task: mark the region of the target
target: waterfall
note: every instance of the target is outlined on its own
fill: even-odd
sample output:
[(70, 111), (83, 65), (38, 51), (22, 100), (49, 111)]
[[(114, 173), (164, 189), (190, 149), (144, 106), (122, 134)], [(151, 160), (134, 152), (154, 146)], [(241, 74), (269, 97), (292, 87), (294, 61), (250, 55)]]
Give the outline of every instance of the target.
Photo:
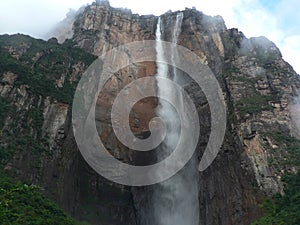
[[(178, 173), (166, 181), (159, 184), (155, 185), (151, 202), (152, 206), (151, 219), (146, 223), (158, 225), (198, 225), (199, 223), (198, 181), (198, 171), (195, 157), (193, 157), (185, 167)], [(167, 135), (157, 156), (158, 160), (162, 160), (173, 151), (176, 146), (180, 136), (181, 123), (175, 108), (165, 101), (161, 100), (160, 99), (156, 114), (163, 119), (167, 127)], [(157, 63), (157, 76), (170, 79), (175, 82), (179, 82), (179, 71), (174, 67), (169, 69), (168, 65), (161, 63)], [(164, 61), (164, 54), (162, 40), (163, 29), (160, 17), (158, 20), (156, 34), (156, 53), (157, 61)], [(176, 96), (173, 90), (157, 79), (158, 93), (163, 89), (167, 99), (175, 98), (178, 102), (180, 107), (176, 110), (182, 110), (184, 113), (183, 102), (183, 97), (180, 93)], [(176, 45), (181, 29), (183, 15), (181, 12), (177, 14), (175, 24), (173, 28), (172, 39), (174, 46), (172, 50), (172, 62), (177, 54)], [(190, 137), (183, 137), (187, 140)]]
[[(181, 29), (180, 30), (183, 17), (183, 13), (178, 13), (176, 17), (176, 21), (175, 26), (173, 29), (172, 39), (172, 43), (177, 44), (178, 40), (178, 37), (180, 33)], [(174, 77), (173, 80), (178, 83), (180, 83), (179, 81), (179, 77), (177, 75), (177, 71), (176, 67), (173, 67), (173, 73)], [(172, 48), (172, 62), (174, 65), (174, 58), (177, 53), (177, 49), (176, 48)]]

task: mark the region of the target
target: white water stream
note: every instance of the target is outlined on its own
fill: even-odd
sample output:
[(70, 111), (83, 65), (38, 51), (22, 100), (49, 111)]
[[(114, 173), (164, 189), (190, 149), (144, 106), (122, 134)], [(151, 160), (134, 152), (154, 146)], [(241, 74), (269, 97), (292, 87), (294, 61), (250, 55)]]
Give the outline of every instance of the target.
[[(153, 211), (153, 215), (152, 222), (148, 221), (149, 224), (162, 225), (199, 225), (199, 213), (198, 190), (198, 171), (195, 157), (193, 157), (185, 167), (178, 173), (166, 181), (155, 186), (154, 192), (152, 197)], [(184, 112), (183, 101), (183, 97), (180, 93), (176, 95), (173, 90), (158, 79), (157, 81), (158, 91), (164, 90), (166, 99), (174, 99), (178, 102), (179, 108), (177, 109), (171, 106), (168, 102), (160, 100), (159, 105), (156, 112), (159, 117), (163, 119), (167, 127), (167, 136), (162, 147), (157, 157), (159, 161), (162, 160), (174, 150), (178, 142), (180, 135), (181, 123), (176, 110)], [(157, 63), (157, 76), (170, 79), (175, 82), (179, 82), (180, 78), (177, 69), (174, 67), (170, 69), (168, 65), (161, 63)], [(160, 17), (157, 24), (156, 37), (156, 45), (157, 61), (165, 61), (162, 40), (163, 29)], [(172, 39), (172, 43), (177, 44), (181, 30), (183, 15), (180, 11), (177, 15), (175, 24), (173, 28)], [(172, 50), (172, 62), (174, 62), (174, 57), (177, 55), (176, 44)], [(190, 137), (182, 137), (186, 140)]]

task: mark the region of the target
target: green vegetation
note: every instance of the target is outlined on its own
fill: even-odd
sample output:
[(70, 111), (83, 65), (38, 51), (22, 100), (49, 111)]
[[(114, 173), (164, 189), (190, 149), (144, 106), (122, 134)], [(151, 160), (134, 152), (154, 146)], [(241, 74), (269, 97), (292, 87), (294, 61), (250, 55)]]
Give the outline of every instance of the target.
[(33, 185), (29, 185), (19, 182), (17, 182), (11, 178), (2, 171), (0, 171), (0, 224), (7, 225), (69, 225), (80, 224), (69, 216), (61, 209), (54, 203), (45, 197), (39, 192), (39, 188)]
[(247, 97), (245, 97), (239, 100), (236, 104), (236, 106), (242, 116), (243, 116), (248, 113), (251, 114), (255, 114), (259, 113), (264, 110), (273, 110), (273, 107), (268, 102), (272, 100), (272, 96), (263, 95), (257, 92)]
[(8, 163), (9, 159), (10, 159), (14, 156), (15, 150), (15, 149), (10, 146), (0, 146), (0, 156), (1, 154), (0, 163), (0, 168), (7, 163)]
[(12, 137), (13, 141), (9, 141), (9, 143), (5, 145), (0, 145), (0, 167), (8, 163), (11, 158), (19, 152), (27, 151), (33, 153), (34, 153), (35, 157), (40, 157), (42, 153), (49, 153), (49, 144), (47, 139), (45, 138), (41, 138), (39, 137), (36, 139), (29, 134), (24, 132), (25, 133), (16, 134)]
[[(54, 203), (45, 197), (37, 186), (22, 183), (16, 181), (3, 171), (3, 167), (15, 156), (20, 152), (26, 151), (30, 156), (32, 160), (29, 164), (28, 167), (38, 173), (40, 172), (40, 165), (42, 156), (48, 157), (49, 151), (49, 142), (46, 136), (42, 136), (42, 126), (44, 121), (43, 110), (43, 103), (42, 99), (49, 96), (51, 100), (55, 99), (61, 102), (71, 104), (76, 87), (76, 83), (70, 75), (82, 76), (76, 72), (86, 68), (95, 60), (95, 56), (87, 53), (80, 49), (74, 47), (71, 41), (61, 44), (34, 39), (28, 36), (19, 34), (17, 35), (0, 35), (0, 82), (5, 72), (12, 72), (18, 76), (13, 86), (19, 87), (21, 85), (26, 84), (27, 92), (28, 96), (23, 103), (24, 107), (19, 107), (12, 102), (21, 97), (17, 91), (16, 96), (0, 97), (0, 207), (0, 224), (7, 225), (33, 225), (56, 225), (80, 224), (65, 213)], [(56, 83), (61, 77), (65, 77), (63, 87), (58, 87)], [(14, 118), (9, 121), (8, 125), (4, 127), (4, 123), (8, 117)]]
[(9, 112), (10, 105), (8, 100), (2, 97), (0, 97), (0, 128), (1, 130), (4, 124), (4, 118), (6, 117), (8, 110)]
[[(261, 206), (264, 212), (264, 216), (260, 219), (252, 224), (253, 225), (300, 225), (300, 171), (297, 172), (299, 173), (286, 175), (282, 180), (285, 184), (284, 195), (282, 196), (279, 194), (274, 195), (271, 199), (264, 199)], [(282, 169), (289, 168), (294, 166), (299, 167), (300, 165), (300, 140), (283, 133), (277, 132), (269, 132), (264, 134), (266, 136), (272, 139), (272, 142), (281, 147), (273, 151), (269, 151), (272, 155), (271, 159), (272, 166), (278, 169)]]
[(286, 151), (286, 152), (290, 155), (285, 157), (289, 159), (287, 159), (286, 162), (280, 162), (281, 165), (288, 164), (286, 165), (293, 166), (300, 166), (300, 140), (297, 139), (291, 136), (278, 132), (270, 132), (266, 134), (266, 135), (272, 138), (276, 145), (278, 145), (282, 146), (282, 150)]
[(47, 139), (45, 138), (41, 138), (35, 139), (29, 134), (20, 134), (15, 137), (14, 142), (10, 142), (10, 143), (4, 146), (0, 146), (0, 156), (1, 154), (0, 162), (0, 166), (2, 166), (8, 163), (9, 161), (16, 153), (25, 151), (29, 152), (34, 153), (34, 157), (36, 157), (36, 161), (38, 161), (38, 158), (43, 154), (50, 154), (49, 151), (49, 144)]
[[(18, 152), (27, 151), (33, 153), (37, 157), (44, 153), (49, 153), (49, 143), (47, 138), (42, 136), (42, 127), (44, 119), (42, 111), (37, 106), (37, 102), (34, 102), (28, 110), (24, 110), (16, 111), (15, 107), (7, 106), (4, 111), (4, 108), (2, 108), (3, 114), (2, 120), (3, 122), (8, 114), (12, 115), (14, 119), (8, 127), (2, 129), (0, 135), (1, 140), (0, 149), (0, 166), (5, 164)], [(6, 102), (7, 100), (2, 101)]]
[[(76, 87), (77, 83), (70, 80), (70, 76), (74, 69), (74, 66), (79, 63), (83, 63), (86, 69), (96, 58), (96, 57), (78, 48), (73, 47), (74, 44), (70, 41), (63, 44), (58, 44), (35, 39), (25, 35), (2, 35), (0, 38), (0, 72), (1, 76), (6, 72), (10, 71), (18, 75), (18, 78), (15, 84), (18, 85), (25, 84), (29, 85), (31, 91), (42, 96), (49, 96), (62, 102), (71, 104)], [(62, 76), (66, 77), (65, 78), (64, 88), (57, 87), (55, 81)], [(8, 51), (14, 51), (19, 55), (15, 57)]]
[(293, 174), (286, 177), (283, 181), (286, 181), (287, 187), (285, 190), (285, 195), (281, 196), (280, 194), (276, 194), (272, 199), (265, 199), (261, 206), (264, 212), (264, 216), (260, 219), (252, 224), (253, 225), (299, 225), (300, 223), (300, 172), (296, 173), (298, 174)]
[[(41, 131), (43, 122), (43, 113), (41, 110), (42, 106), (38, 106), (39, 96), (46, 97), (48, 96), (61, 102), (71, 104), (77, 83), (71, 81), (71, 75), (74, 71), (74, 66), (79, 65), (85, 69), (95, 60), (95, 56), (89, 54), (78, 48), (74, 47), (71, 41), (61, 44), (34, 39), (29, 36), (17, 34), (19, 35), (0, 35), (0, 80), (4, 73), (11, 72), (17, 75), (17, 79), (14, 85), (18, 87), (23, 84), (28, 85), (28, 94), (34, 96), (34, 102), (28, 110), (17, 110), (7, 98), (0, 97), (0, 136), (2, 141), (9, 144), (0, 143), (0, 164), (5, 164), (13, 157), (14, 153), (25, 150), (36, 153), (48, 152), (49, 147), (47, 139), (41, 135)], [(4, 122), (8, 115), (12, 115), (14, 120), (10, 127), (4, 130), (3, 129)], [(62, 76), (66, 77), (62, 88), (56, 86), (56, 81)]]
[[(28, 109), (17, 109), (11, 99), (0, 97), (0, 135), (1, 139), (0, 148), (0, 165), (4, 165), (14, 156), (16, 152), (27, 151), (34, 153), (38, 153), (49, 152), (49, 146), (47, 138), (42, 136), (43, 114), (42, 110), (43, 106), (39, 102), (43, 103), (40, 98), (51, 97), (51, 100), (55, 99), (64, 103), (72, 104), (73, 96), (76, 89), (77, 83), (72, 81), (71, 77), (78, 69), (82, 70), (90, 65), (96, 58), (96, 57), (78, 48), (74, 47), (74, 43), (68, 41), (63, 44), (58, 44), (54, 42), (49, 42), (32, 38), (26, 35), (16, 34), (18, 35), (0, 35), (0, 81), (5, 72), (11, 72), (17, 75), (17, 79), (13, 85), (18, 87), (23, 84), (27, 85), (27, 91), (29, 98), (33, 101)], [(13, 119), (12, 123), (7, 128), (3, 129), (4, 121), (10, 114)], [(56, 83), (61, 77), (65, 77), (63, 87), (58, 87)], [(35, 154), (37, 157), (41, 154)], [(16, 97), (19, 98), (18, 93)]]
[(253, 78), (247, 77), (243, 75), (241, 76), (234, 76), (233, 79), (237, 81), (242, 82), (246, 84), (249, 84), (253, 86), (255, 84), (256, 80)]
[(240, 74), (240, 69), (232, 65), (232, 66), (226, 69), (223, 75), (220, 76), (225, 77), (230, 77), (230, 79), (237, 81), (242, 82), (245, 87), (247, 87), (248, 94), (240, 99), (238, 102), (236, 102), (235, 106), (240, 113), (241, 116), (243, 116), (247, 114), (247, 113), (252, 114), (256, 114), (261, 112), (264, 110), (273, 110), (273, 108), (269, 103), (269, 101), (275, 100), (276, 96), (275, 93), (272, 95), (264, 95), (258, 92), (255, 87), (256, 82), (261, 78), (255, 77), (247, 77), (242, 74)]
[(231, 67), (226, 70), (225, 73), (226, 75), (230, 75), (230, 76), (234, 74), (242, 72), (240, 70), (240, 69), (233, 65), (231, 65)]

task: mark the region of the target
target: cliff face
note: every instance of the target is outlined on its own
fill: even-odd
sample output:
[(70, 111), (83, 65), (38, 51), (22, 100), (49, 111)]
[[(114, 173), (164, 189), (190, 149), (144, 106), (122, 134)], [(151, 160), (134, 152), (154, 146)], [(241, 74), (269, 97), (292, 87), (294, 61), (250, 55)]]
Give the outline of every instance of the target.
[[(147, 208), (147, 196), (155, 189), (155, 185), (150, 187), (132, 188), (114, 184), (97, 175), (85, 162), (79, 152), (74, 139), (71, 124), (72, 94), (81, 75), (91, 62), (96, 58), (91, 55), (101, 56), (107, 51), (122, 44), (142, 40), (154, 40), (158, 17), (133, 15), (129, 10), (111, 8), (107, 2), (102, 1), (88, 6), (77, 15), (73, 27), (73, 37), (60, 46), (54, 38), (46, 42), (21, 35), (1, 37), (1, 81), (0, 85), (1, 105), (1, 150), (4, 154), (1, 162), (5, 170), (9, 171), (17, 177), (38, 184), (44, 188), (46, 194), (57, 201), (60, 205), (77, 218), (95, 224), (142, 224), (143, 209)], [(279, 50), (273, 43), (263, 37), (247, 39), (242, 33), (235, 29), (227, 30), (221, 17), (209, 17), (194, 9), (183, 10), (182, 24), (177, 43), (194, 52), (211, 68), (219, 82), (226, 100), (227, 112), (227, 129), (222, 149), (213, 163), (207, 170), (198, 173), (199, 185), (200, 224), (249, 224), (262, 215), (258, 206), (262, 197), (283, 191), (282, 177), (285, 173), (298, 171), (299, 163), (289, 148), (290, 140), (296, 141), (297, 133), (291, 114), (300, 85), (299, 77), (282, 58)], [(97, 101), (96, 118), (100, 128), (99, 135), (115, 157), (126, 162), (131, 162), (135, 160), (150, 161), (151, 157), (136, 155), (120, 144), (116, 138), (110, 125), (110, 108), (117, 93), (127, 84), (138, 78), (156, 74), (156, 65), (152, 61), (131, 65), (119, 71), (105, 86)], [(209, 106), (203, 92), (192, 83), (186, 88), (192, 97), (199, 112), (201, 124), (201, 138), (197, 151), (200, 158), (207, 142), (210, 129), (210, 117)], [(138, 103), (133, 110), (130, 121), (133, 132), (143, 136), (148, 132), (148, 123), (155, 114), (157, 98), (149, 98)], [(162, 26), (162, 36), (164, 40), (171, 41), (177, 12), (169, 12), (161, 16)]]

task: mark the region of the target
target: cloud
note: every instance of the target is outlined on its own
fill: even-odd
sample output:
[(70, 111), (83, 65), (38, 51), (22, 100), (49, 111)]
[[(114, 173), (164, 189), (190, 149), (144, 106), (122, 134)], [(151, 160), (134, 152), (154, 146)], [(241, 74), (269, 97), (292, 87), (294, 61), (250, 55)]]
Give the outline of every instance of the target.
[[(256, 36), (265, 36), (276, 44), (280, 49), (283, 55), (284, 59), (290, 63), (299, 74), (300, 72), (300, 41), (299, 37), (300, 33), (300, 13), (298, 13), (300, 6), (300, 0), (275, 0), (271, 2), (266, 0), (228, 0), (224, 1), (216, 0), (154, 0), (150, 1), (134, 0), (110, 0), (112, 7), (122, 7), (130, 9), (135, 13), (144, 14), (153, 14), (158, 15), (162, 14), (170, 9), (174, 11), (179, 9), (190, 8), (194, 6), (199, 10), (209, 15), (222, 15), (228, 28), (239, 28), (247, 37)], [(41, 37), (57, 23), (63, 19), (70, 8), (77, 9), (81, 6), (94, 1), (91, 0), (42, 0), (28, 0), (26, 1), (16, 0), (14, 1), (1, 1), (0, 6), (0, 33), (15, 33), (19, 32), (29, 34), (35, 37)]]
[(92, 2), (88, 0), (63, 0), (65, 1), (57, 0), (29, 0), (25, 1), (19, 0), (15, 0), (11, 1), (1, 1), (0, 6), (0, 34), (6, 33), (10, 34), (15, 33), (23, 33), (28, 34), (35, 37), (41, 38), (43, 34), (50, 30), (54, 25), (64, 18), (69, 9), (72, 8), (78, 9), (78, 8), (87, 2)]
[(278, 0), (273, 3), (272, 8), (266, 8), (263, 1), (253, 0), (243, 0), (234, 6), (235, 16), (235, 21), (237, 21), (238, 28), (248, 37), (257, 36), (265, 36), (276, 44), (281, 51), (284, 59), (291, 64), (296, 72), (300, 73), (300, 30), (295, 28), (300, 26), (300, 15), (296, 12), (300, 7), (300, 2), (297, 0), (287, 0), (289, 1)]
[(300, 74), (300, 33), (299, 35), (295, 35), (289, 36), (283, 39), (281, 45), (280, 43), (280, 48), (283, 54), (283, 58), (292, 65), (295, 71), (299, 74)]
[(198, 10), (202, 11), (206, 14), (214, 16), (219, 14), (223, 17), (228, 28), (237, 28), (243, 32), (248, 37), (265, 36), (276, 44), (280, 49), (284, 59), (290, 63), (299, 74), (300, 72), (300, 41), (299, 37), (300, 33), (300, 15), (298, 11), (300, 8), (300, 0), (275, 0), (270, 3), (270, 1), (264, 0), (229, 0), (225, 1), (213, 0), (193, 0), (179, 1), (169, 0), (149, 1), (149, 5), (145, 1), (127, 0), (111, 0), (111, 6), (125, 6), (134, 12), (142, 14), (151, 14), (159, 15), (171, 9), (173, 11), (187, 7), (192, 8), (194, 5)]

